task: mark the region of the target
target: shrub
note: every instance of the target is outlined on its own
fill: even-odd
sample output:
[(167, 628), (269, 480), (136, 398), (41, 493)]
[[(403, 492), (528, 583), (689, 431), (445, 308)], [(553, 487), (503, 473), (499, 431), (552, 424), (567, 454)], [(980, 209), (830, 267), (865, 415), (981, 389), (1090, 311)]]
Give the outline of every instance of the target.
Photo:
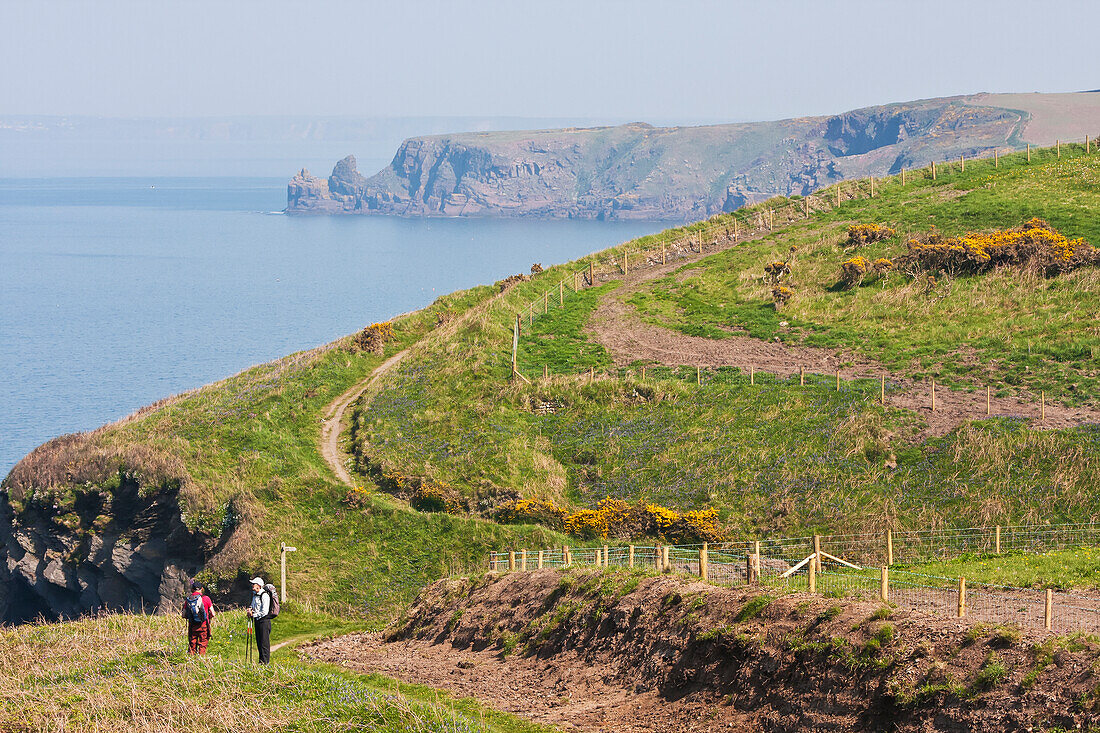
[(842, 263), (841, 268), (840, 282), (844, 285), (848, 287), (858, 286), (863, 280), (871, 268), (871, 263), (864, 257), (857, 255)]
[(772, 290), (773, 297), (777, 310), (781, 308), (787, 304), (793, 296), (793, 290), (785, 286), (777, 285)]
[(848, 226), (848, 238), (845, 244), (851, 246), (860, 246), (884, 240), (889, 238), (895, 236), (896, 232), (893, 228), (872, 224), (860, 224)]
[(791, 267), (789, 263), (784, 261), (775, 261), (765, 266), (764, 271), (772, 285), (779, 283), (783, 277), (791, 274)]
[(534, 523), (560, 530), (564, 525), (568, 513), (552, 502), (535, 499), (521, 499), (507, 504), (499, 510), (496, 517), (497, 521), (504, 523)]
[(373, 324), (358, 332), (354, 338), (354, 345), (357, 350), (382, 355), (386, 342), (394, 338), (392, 323), (388, 321)]
[(533, 263), (530, 268), (531, 275), (542, 273), (544, 269), (541, 263)]
[(952, 273), (978, 273), (1002, 266), (1011, 266), (1038, 271), (1050, 276), (1066, 272), (1085, 265), (1100, 264), (1100, 252), (1080, 238), (1070, 240), (1041, 219), (1033, 218), (1015, 229), (999, 230), (989, 233), (969, 233), (961, 237), (945, 237), (934, 230), (922, 238), (910, 239), (904, 261), (922, 270), (941, 270)]

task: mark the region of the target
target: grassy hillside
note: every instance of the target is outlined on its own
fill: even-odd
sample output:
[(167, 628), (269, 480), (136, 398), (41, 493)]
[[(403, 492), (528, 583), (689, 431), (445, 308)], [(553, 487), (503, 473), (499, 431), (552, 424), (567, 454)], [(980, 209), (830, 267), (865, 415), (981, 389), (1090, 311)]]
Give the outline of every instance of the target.
[[(1095, 491), (1100, 470), (1100, 432), (1093, 427), (1043, 431), (1017, 418), (974, 419), (940, 438), (920, 438), (924, 414), (877, 404), (878, 382), (846, 381), (838, 393), (830, 378), (781, 379), (726, 369), (704, 372), (700, 386), (694, 369), (650, 368), (643, 383), (638, 369), (611, 369), (611, 356), (583, 327), (601, 299), (614, 297), (615, 281), (584, 291), (523, 329), (520, 368), (536, 381), (509, 383), (509, 350), (513, 316), (579, 265), (552, 269), (507, 294), (453, 338), (420, 351), (402, 364), (378, 395), (364, 401), (354, 428), (358, 465), (366, 475), (418, 475), (489, 507), (510, 497), (536, 497), (564, 506), (591, 508), (604, 497), (655, 501), (679, 510), (714, 506), (732, 533), (865, 529), (1091, 519), (1100, 513)], [(905, 253), (904, 234), (922, 236), (934, 226), (947, 235), (1014, 227), (1033, 217), (1042, 217), (1064, 234), (1099, 244), (1100, 157), (1063, 145), (1061, 159), (1053, 150), (1033, 151), (1030, 164), (1023, 154), (939, 170), (936, 182), (911, 174), (906, 181), (879, 181), (876, 197), (851, 199), (642, 286), (628, 297), (639, 317), (675, 331), (718, 339), (753, 338), (837, 349), (904, 377), (931, 378), (963, 390), (992, 384), (997, 394), (1039, 395), (1067, 404), (1096, 405), (1100, 375), (1100, 332), (1096, 325), (1100, 270), (1094, 265), (1051, 277), (1011, 267), (975, 275), (936, 272), (937, 285), (928, 287), (924, 272), (910, 277), (897, 272), (852, 288), (838, 286), (841, 264), (853, 255), (840, 244), (850, 223), (886, 223), (901, 233), (858, 251), (869, 259)], [(790, 259), (793, 299), (778, 312), (763, 267), (778, 259)], [(711, 221), (748, 221), (752, 210)], [(602, 371), (593, 384), (581, 373), (590, 367)], [(552, 377), (538, 379), (545, 364)]]
[[(957, 388), (974, 389), (991, 380), (999, 393), (1045, 391), (1051, 400), (1094, 407), (1100, 373), (1096, 266), (1050, 277), (1013, 269), (937, 279), (948, 284), (928, 289), (896, 272), (858, 287), (838, 287), (840, 264), (852, 254), (839, 244), (849, 223), (882, 223), (917, 236), (934, 225), (947, 234), (1011, 227), (1038, 215), (1067, 235), (1100, 244), (1097, 220), (1099, 158), (1064, 145), (1061, 160), (1048, 150), (1001, 159), (1000, 167), (970, 161), (965, 172), (940, 170), (938, 180), (881, 181), (876, 198), (849, 198), (837, 209), (826, 207), (661, 278), (620, 292), (618, 279), (604, 279), (524, 327), (518, 363), (533, 382), (509, 381), (514, 316), (584, 264), (619, 260), (623, 251), (701, 230), (696, 226), (639, 241), (550, 269), (505, 291), (489, 285), (446, 296), (425, 310), (395, 320), (393, 336), (380, 353), (356, 348), (351, 338), (246, 371), (223, 382), (167, 400), (113, 426), (48, 443), (19, 464), (2, 486), (16, 523), (42, 520), (67, 545), (62, 560), (77, 568), (118, 509), (111, 504), (125, 486), (137, 486), (139, 496), (178, 501), (186, 525), (221, 543), (202, 575), (226, 592), (245, 574), (276, 575), (280, 541), (300, 548), (290, 559), (292, 596), (328, 610), (382, 624), (426, 582), (484, 561), (486, 550), (512, 544), (533, 547), (568, 542), (558, 509), (593, 509), (602, 499), (653, 502), (676, 511), (715, 509), (718, 530), (739, 537), (813, 529), (828, 532), (986, 523), (1077, 521), (1099, 517), (1100, 433), (1095, 426), (1046, 431), (1011, 416), (966, 422), (942, 437), (924, 438), (926, 414), (879, 403), (876, 380), (845, 380), (839, 392), (828, 377), (782, 378), (730, 368), (706, 370), (650, 366), (643, 381), (638, 368), (621, 369), (586, 327), (592, 313), (611, 299), (628, 300), (628, 311), (668, 332), (722, 339), (757, 339), (840, 349), (904, 377), (933, 376)], [(357, 405), (347, 438), (362, 485), (353, 491), (335, 479), (318, 446), (326, 407), (402, 349), (408, 352)], [(762, 268), (790, 254), (792, 300), (777, 312)], [(802, 201), (778, 200), (712, 220), (715, 226), (746, 225), (758, 212)], [(861, 249), (868, 257), (895, 256), (905, 248), (900, 235)], [(514, 511), (524, 497), (550, 502), (554, 511)], [(655, 530), (635, 523), (625, 533)]]
[[(426, 688), (404, 684), (376, 675), (359, 675), (331, 667), (301, 662), (291, 649), (275, 651), (271, 667), (243, 663), (243, 615), (235, 611), (218, 617), (208, 655), (202, 659), (187, 658), (182, 619), (159, 616), (119, 615), (86, 619), (76, 622), (0, 629), (0, 728), (7, 730), (79, 731), (141, 731), (147, 733), (185, 729), (281, 731), (364, 731), (436, 733), (477, 730), (504, 733), (534, 733), (550, 730), (483, 707), (468, 699), (455, 699)], [(346, 620), (290, 610), (273, 624), (273, 645), (289, 639), (355, 630)]]
[(326, 407), (343, 392), (365, 378), (384, 358), (430, 334), (440, 320), (453, 319), (485, 302), (495, 289), (483, 287), (441, 298), (431, 307), (397, 320), (383, 355), (354, 349), (351, 338), (256, 367), (224, 381), (155, 405), (120, 423), (48, 443), (23, 460), (5, 480), (4, 489), (17, 521), (47, 513), (52, 530), (74, 546), (71, 562), (80, 562), (88, 551), (87, 539), (104, 529), (122, 508), (111, 505), (123, 481), (137, 481), (141, 496), (176, 495), (186, 524), (213, 537), (230, 537), (199, 576), (226, 593), (241, 574), (277, 578), (280, 541), (299, 548), (290, 558), (291, 595), (333, 611), (368, 617), (381, 625), (423, 585), (449, 572), (481, 564), (488, 549), (513, 541), (546, 544), (555, 536), (539, 528), (503, 527), (477, 519), (412, 511), (407, 505), (370, 490), (351, 492), (333, 476), (318, 450), (319, 428)]

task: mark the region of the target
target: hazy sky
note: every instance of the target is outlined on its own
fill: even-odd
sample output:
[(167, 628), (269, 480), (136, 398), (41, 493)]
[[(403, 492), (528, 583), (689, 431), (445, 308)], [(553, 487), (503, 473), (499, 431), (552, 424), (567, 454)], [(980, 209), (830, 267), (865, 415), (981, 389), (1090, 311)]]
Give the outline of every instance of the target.
[(1073, 91), (1100, 87), (1096, 32), (1100, 9), (1090, 2), (895, 2), (891, 1), (621, 2), (518, 2), (341, 2), (322, 0), (205, 1), (0, 0), (0, 114), (82, 114), (112, 116), (205, 116), (234, 114), (579, 116), (655, 120), (749, 120), (835, 112), (870, 104), (980, 91)]

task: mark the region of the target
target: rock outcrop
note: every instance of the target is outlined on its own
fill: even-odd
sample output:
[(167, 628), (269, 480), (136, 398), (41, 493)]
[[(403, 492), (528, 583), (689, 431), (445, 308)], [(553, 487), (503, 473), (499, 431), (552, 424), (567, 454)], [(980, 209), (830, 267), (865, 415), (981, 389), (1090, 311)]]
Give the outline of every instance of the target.
[(598, 128), (444, 135), (409, 139), (402, 144), (388, 167), (366, 179), (357, 172), (353, 155), (339, 162), (328, 179), (315, 178), (303, 170), (288, 185), (288, 212), (379, 214), (411, 216), (478, 216), (606, 219), (698, 220), (775, 195), (804, 195), (838, 180), (883, 175), (936, 160), (983, 155), (995, 147), (1020, 147), (1018, 134), (1028, 116), (1018, 110), (974, 104), (967, 96), (867, 108), (829, 117), (811, 117), (771, 122), (692, 127), (657, 128), (644, 123)]
[[(189, 525), (181, 508), (180, 487), (187, 478), (180, 465), (161, 464), (137, 451), (122, 455), (96, 446), (91, 434), (63, 436), (38, 448), (13, 469), (0, 488), (0, 623), (21, 623), (42, 616), (48, 619), (67, 619), (104, 610), (174, 612), (186, 592), (187, 585), (233, 537), (233, 507), (225, 508), (225, 521), (217, 521), (217, 536)], [(222, 594), (240, 595), (239, 583), (228, 583)]]

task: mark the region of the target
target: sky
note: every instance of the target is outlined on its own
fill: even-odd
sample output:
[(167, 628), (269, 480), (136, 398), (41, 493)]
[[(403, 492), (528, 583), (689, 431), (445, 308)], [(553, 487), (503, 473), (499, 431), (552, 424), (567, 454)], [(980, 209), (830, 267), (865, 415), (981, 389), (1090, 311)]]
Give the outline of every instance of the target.
[(82, 115), (133, 117), (252, 115), (385, 116), (473, 115), (631, 119), (655, 122), (760, 120), (833, 113), (873, 104), (984, 91), (1077, 91), (1100, 87), (1095, 38), (1097, 7), (1089, 2), (781, 1), (734, 2), (629, 0), (472, 2), (277, 0), (152, 0), (0, 0), (0, 115)]

